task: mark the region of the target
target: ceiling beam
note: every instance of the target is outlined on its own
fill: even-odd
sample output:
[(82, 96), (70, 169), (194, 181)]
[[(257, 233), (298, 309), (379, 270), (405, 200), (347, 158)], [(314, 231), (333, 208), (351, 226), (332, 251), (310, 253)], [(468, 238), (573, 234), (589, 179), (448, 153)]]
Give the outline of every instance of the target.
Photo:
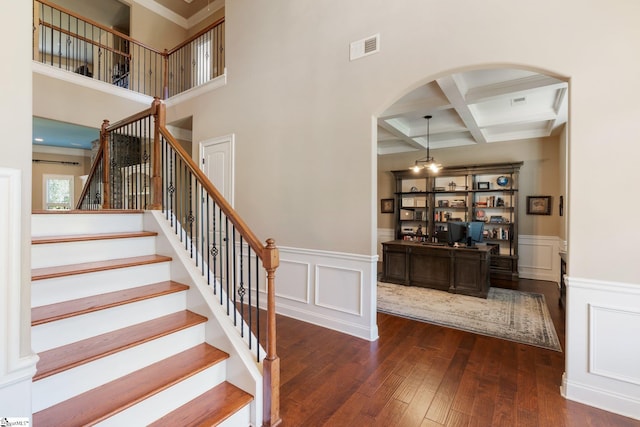
[(463, 83), (457, 75), (451, 75), (451, 76), (440, 78), (436, 80), (441, 89), (459, 116), (462, 121), (477, 143), (486, 143), (487, 141), (473, 114), (466, 101), (464, 93)]

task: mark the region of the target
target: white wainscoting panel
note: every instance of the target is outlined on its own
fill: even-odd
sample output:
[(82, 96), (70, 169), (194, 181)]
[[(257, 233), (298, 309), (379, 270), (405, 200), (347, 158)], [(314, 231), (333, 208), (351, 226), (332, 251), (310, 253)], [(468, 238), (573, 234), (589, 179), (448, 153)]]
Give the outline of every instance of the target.
[(569, 276), (567, 282), (566, 371), (563, 378), (562, 391), (566, 398), (640, 420), (640, 346), (640, 283), (632, 284), (588, 280)]
[(553, 236), (519, 235), (518, 257), (519, 255), (518, 264), (519, 276), (523, 278), (559, 282), (560, 270), (560, 259), (559, 252), (561, 245), (561, 241), (559, 237)]
[(363, 312), (362, 301), (362, 271), (325, 265), (316, 265), (316, 286), (315, 303), (317, 306), (339, 311), (350, 314), (361, 316)]
[[(371, 256), (286, 247), (279, 247), (280, 265), (276, 272), (276, 307), (277, 313), (372, 341), (378, 338), (376, 318), (377, 275), (377, 256)], [(267, 298), (261, 298), (262, 307)]]
[[(640, 312), (637, 307), (631, 310), (618, 307), (613, 307), (597, 304), (589, 304), (589, 326), (590, 340), (589, 371), (595, 374), (614, 379), (628, 382), (640, 386)], [(618, 347), (620, 336), (629, 338), (622, 349)]]
[(21, 170), (0, 167), (0, 326), (0, 416), (27, 417), (31, 415), (31, 379), (34, 374), (38, 357), (34, 354), (24, 356), (20, 354), (21, 326), (21, 311), (30, 308), (30, 301), (22, 301), (21, 296), (22, 279), (21, 274), (21, 234), (22, 230), (21, 223)]
[(311, 265), (307, 262), (303, 262), (281, 259), (279, 267), (276, 272), (276, 297), (306, 304), (310, 303), (309, 293), (310, 283), (310, 271)]
[(380, 260), (382, 260), (382, 243), (390, 241), (395, 240), (395, 233), (394, 229), (378, 228), (377, 231), (377, 252)]

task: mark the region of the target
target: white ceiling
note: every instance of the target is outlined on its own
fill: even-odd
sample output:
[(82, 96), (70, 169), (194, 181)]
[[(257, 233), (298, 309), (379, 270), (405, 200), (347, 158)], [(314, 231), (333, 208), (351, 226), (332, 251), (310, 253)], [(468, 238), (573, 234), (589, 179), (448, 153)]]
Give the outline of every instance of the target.
[(406, 152), (426, 149), (427, 141), (426, 134), (427, 124), (424, 116), (431, 115), (429, 138), (430, 149), (436, 149), (549, 136), (558, 131), (567, 120), (567, 83), (548, 76), (529, 71), (513, 69), (488, 69), (460, 73), (441, 78), (419, 87), (402, 97), (385, 111), (378, 119), (378, 155)]
[[(175, 13), (185, 18), (189, 18), (202, 10), (211, 6), (215, 1), (213, 0), (153, 0), (157, 3), (165, 7)], [(216, 2), (216, 9), (218, 6)]]

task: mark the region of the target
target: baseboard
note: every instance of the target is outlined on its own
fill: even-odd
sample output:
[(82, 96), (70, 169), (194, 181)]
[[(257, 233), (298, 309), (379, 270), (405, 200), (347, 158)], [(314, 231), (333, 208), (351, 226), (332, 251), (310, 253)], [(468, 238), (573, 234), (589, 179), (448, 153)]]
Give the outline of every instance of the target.
[(565, 372), (562, 379), (561, 394), (567, 399), (624, 416), (636, 419), (640, 419), (640, 415), (639, 411), (640, 405), (640, 401), (634, 396), (622, 396), (609, 390), (594, 387), (578, 382), (567, 380)]

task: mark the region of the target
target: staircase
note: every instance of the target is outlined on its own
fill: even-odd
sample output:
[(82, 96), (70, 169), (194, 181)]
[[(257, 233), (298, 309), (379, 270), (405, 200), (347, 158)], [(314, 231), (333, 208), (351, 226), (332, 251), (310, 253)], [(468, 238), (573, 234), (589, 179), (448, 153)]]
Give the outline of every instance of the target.
[(94, 213), (34, 213), (32, 219), (32, 348), (40, 356), (33, 382), (33, 426), (126, 425), (169, 425), (192, 426), (200, 425), (251, 426), (254, 397), (229, 382), (230, 354), (210, 345), (212, 319), (189, 310), (197, 293), (190, 293), (190, 286), (172, 280), (172, 257), (156, 254), (158, 239), (157, 232), (144, 231), (144, 213), (138, 212)]

